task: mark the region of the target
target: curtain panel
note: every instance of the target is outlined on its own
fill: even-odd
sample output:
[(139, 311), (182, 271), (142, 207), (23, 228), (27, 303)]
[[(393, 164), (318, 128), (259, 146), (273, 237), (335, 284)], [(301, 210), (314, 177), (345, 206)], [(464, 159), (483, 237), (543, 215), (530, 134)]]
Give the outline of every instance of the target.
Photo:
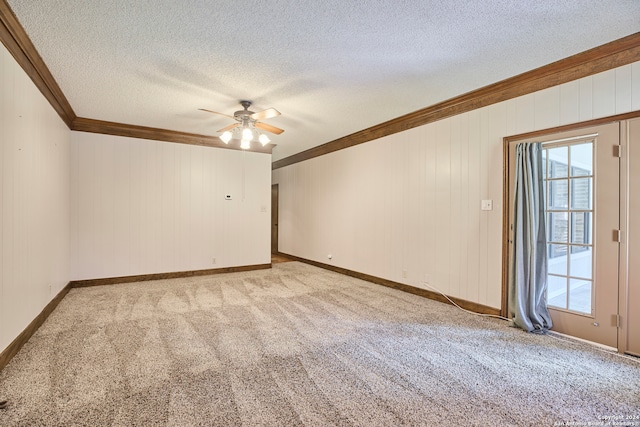
[(542, 165), (542, 143), (520, 143), (516, 145), (516, 172), (515, 181), (513, 235), (509, 289), (509, 310), (515, 325), (527, 331), (543, 333), (552, 327), (552, 321), (546, 304), (547, 274), (547, 256), (544, 181)]

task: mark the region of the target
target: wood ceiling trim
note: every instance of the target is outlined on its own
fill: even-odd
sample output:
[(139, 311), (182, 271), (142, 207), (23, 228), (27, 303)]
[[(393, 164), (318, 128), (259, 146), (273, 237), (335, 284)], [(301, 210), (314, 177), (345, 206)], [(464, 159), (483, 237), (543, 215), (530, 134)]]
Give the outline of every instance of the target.
[[(239, 141), (233, 140), (228, 144), (224, 144), (218, 137), (174, 131), (170, 130), (97, 120), (87, 118), (77, 117), (72, 121), (71, 130), (78, 131), (111, 135), (161, 141), (226, 149), (242, 150), (239, 145)], [(272, 146), (270, 144), (265, 147), (259, 145), (246, 151), (271, 154), (272, 150)]]
[(51, 74), (48, 68), (38, 53), (30, 39), (5, 0), (0, 0), (0, 40), (22, 68), (27, 74), (66, 124), (71, 128), (71, 122), (75, 119), (76, 115), (61, 89)]
[[(0, 0), (0, 40), (45, 97), (67, 126), (72, 130), (179, 143), (229, 149), (240, 149), (238, 141), (233, 141), (228, 145), (223, 143), (218, 137), (133, 125), (77, 117), (70, 104), (17, 18), (5, 0)], [(273, 145), (265, 147), (259, 146), (248, 151), (271, 154)]]
[[(640, 60), (640, 36), (639, 32), (519, 75), (484, 87), (357, 132), (277, 161), (272, 164), (273, 170), (340, 150), (476, 109), (631, 63)], [(43, 94), (70, 129), (89, 132), (231, 149), (240, 149), (233, 144), (225, 145), (216, 137), (77, 117), (68, 101), (13, 12), (5, 0), (0, 0), (0, 40)], [(271, 153), (272, 146), (250, 150), (256, 152)]]
[(640, 60), (640, 32), (639, 32), (541, 67), (481, 88), (442, 102), (396, 118), (271, 163), (273, 170), (317, 157), (443, 119), (534, 92), (628, 64)]

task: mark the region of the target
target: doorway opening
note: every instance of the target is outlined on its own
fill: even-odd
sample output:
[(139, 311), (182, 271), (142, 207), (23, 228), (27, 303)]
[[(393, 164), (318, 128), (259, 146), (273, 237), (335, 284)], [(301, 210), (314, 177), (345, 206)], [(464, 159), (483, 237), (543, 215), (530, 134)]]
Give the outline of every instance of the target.
[(279, 207), (279, 184), (273, 184), (271, 188), (271, 254), (278, 254), (278, 229)]

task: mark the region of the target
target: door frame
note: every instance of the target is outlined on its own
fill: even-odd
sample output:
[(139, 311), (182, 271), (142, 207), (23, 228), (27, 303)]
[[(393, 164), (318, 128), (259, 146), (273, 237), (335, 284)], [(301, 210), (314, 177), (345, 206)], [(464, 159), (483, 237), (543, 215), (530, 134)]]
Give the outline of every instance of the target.
[[(279, 218), (279, 184), (272, 184), (271, 189), (271, 254), (279, 254), (279, 232), (278, 228)], [(274, 221), (274, 216), (275, 218), (275, 224)]]
[[(626, 151), (627, 138), (625, 128), (624, 121), (640, 117), (640, 111), (632, 112), (576, 123), (503, 137), (503, 170), (502, 225), (502, 288), (501, 315), (509, 318), (508, 301), (509, 263), (510, 251), (509, 209), (510, 199), (509, 189), (511, 188), (509, 174), (512, 160), (509, 155), (509, 146), (511, 142), (524, 139), (535, 139), (546, 135), (581, 129), (616, 122), (620, 123), (620, 143), (623, 148), (623, 152)], [(620, 223), (622, 238), (619, 250), (619, 315), (622, 319), (618, 331), (618, 351), (622, 353), (627, 351), (627, 338), (628, 328), (625, 324), (627, 318), (628, 294), (629, 283), (627, 279), (628, 257), (628, 248), (625, 237), (627, 231), (626, 222), (628, 220), (626, 211), (628, 202), (626, 198), (627, 184), (623, 178), (627, 172), (624, 159), (620, 165), (621, 178), (620, 183)]]
[[(620, 167), (622, 177), (620, 186), (621, 196), (621, 214), (620, 218), (621, 228), (620, 276), (621, 290), (619, 296), (619, 313), (621, 317), (619, 335), (620, 346), (625, 353), (640, 357), (640, 342), (637, 338), (640, 327), (638, 311), (638, 298), (634, 299), (640, 291), (640, 282), (637, 281), (640, 270), (638, 266), (629, 261), (631, 256), (638, 254), (638, 241), (634, 241), (631, 246), (632, 228), (630, 222), (632, 208), (634, 215), (638, 209), (638, 193), (632, 193), (637, 187), (639, 171), (631, 170), (632, 154), (634, 165), (640, 160), (638, 156), (640, 145), (640, 118), (630, 118), (622, 123), (620, 130), (621, 136), (622, 157)], [(638, 236), (638, 228), (636, 223), (633, 229), (633, 237)], [(636, 186), (631, 187), (633, 181)], [(632, 199), (632, 194), (637, 196)], [(632, 283), (632, 278), (636, 281)], [(636, 251), (632, 253), (632, 249)]]

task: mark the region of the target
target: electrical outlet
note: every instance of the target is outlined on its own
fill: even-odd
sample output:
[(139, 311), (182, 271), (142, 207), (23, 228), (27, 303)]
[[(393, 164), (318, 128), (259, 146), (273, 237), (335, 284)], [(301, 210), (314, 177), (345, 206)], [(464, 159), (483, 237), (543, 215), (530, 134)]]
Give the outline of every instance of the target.
[(216, 262), (216, 258), (214, 258), (216, 257), (212, 258), (212, 264), (214, 264), (215, 266)]
[(405, 278), (406, 280), (407, 276), (407, 272), (408, 271), (404, 270), (402, 272), (402, 278)]

